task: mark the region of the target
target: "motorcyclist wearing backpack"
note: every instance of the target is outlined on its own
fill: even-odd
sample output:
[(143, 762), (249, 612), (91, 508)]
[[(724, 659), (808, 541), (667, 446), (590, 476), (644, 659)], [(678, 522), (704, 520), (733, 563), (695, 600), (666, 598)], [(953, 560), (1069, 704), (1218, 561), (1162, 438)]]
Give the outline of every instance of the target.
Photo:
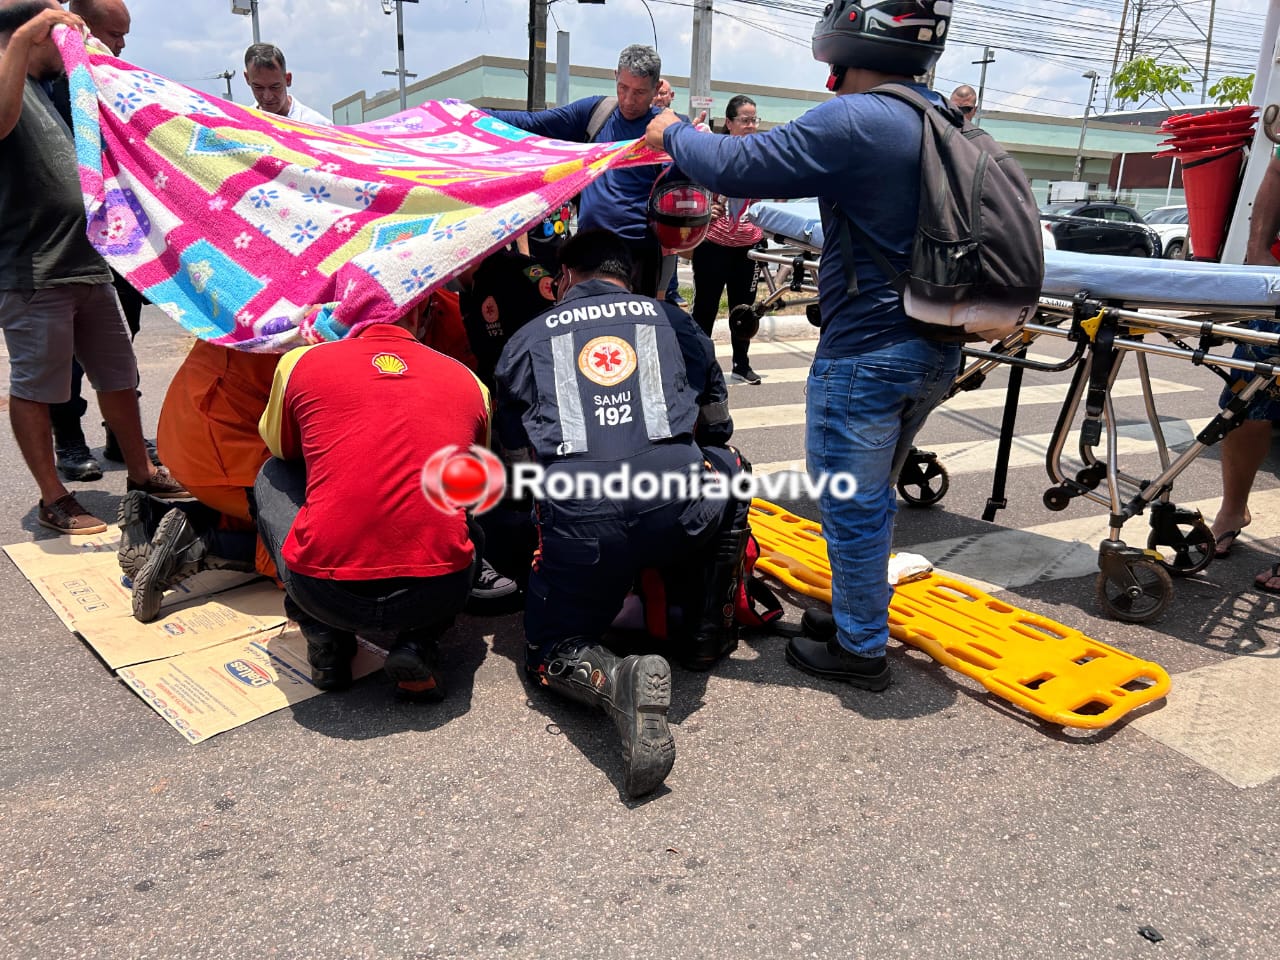
[(944, 99), (913, 80), (928, 71), (943, 51), (951, 5), (925, 0), (834, 0), (814, 28), (814, 58), (831, 65), (828, 87), (839, 95), (793, 121), (751, 137), (706, 137), (668, 111), (656, 117), (645, 133), (650, 146), (666, 150), (689, 177), (717, 192), (732, 196), (819, 197), (823, 208), (824, 243), (819, 286), (822, 332), (807, 384), (806, 450), (810, 474), (849, 472), (857, 478), (857, 496), (842, 500), (824, 492), (820, 505), (831, 567), (834, 635), (830, 641), (799, 636), (788, 643), (787, 660), (805, 672), (876, 691), (887, 688), (891, 674), (885, 657), (891, 589), (886, 578), (896, 503), (894, 480), (929, 412), (944, 398), (960, 367), (960, 342), (906, 316), (899, 294), (864, 245), (845, 243), (858, 287), (851, 294), (835, 205), (862, 229), (898, 271), (907, 270), (918, 217), (922, 119), (915, 107), (887, 95), (866, 92), (881, 83), (906, 83), (940, 106)]

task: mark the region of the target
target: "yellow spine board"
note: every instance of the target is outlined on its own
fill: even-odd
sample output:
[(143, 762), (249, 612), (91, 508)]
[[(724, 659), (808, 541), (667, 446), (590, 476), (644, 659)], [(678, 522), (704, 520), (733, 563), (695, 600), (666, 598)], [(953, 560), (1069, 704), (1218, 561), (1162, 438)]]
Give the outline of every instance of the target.
[[(1103, 729), (1138, 707), (1167, 695), (1171, 678), (1160, 665), (1140, 659), (1047, 618), (1010, 606), (971, 586), (936, 572), (896, 587), (889, 609), (889, 627), (892, 637), (920, 649), (939, 662), (981, 683), (987, 690), (1049, 722), (1072, 727)], [(752, 502), (750, 522), (761, 551), (756, 567), (801, 594), (831, 603), (831, 572), (819, 524), (790, 514), (775, 505), (759, 499)]]

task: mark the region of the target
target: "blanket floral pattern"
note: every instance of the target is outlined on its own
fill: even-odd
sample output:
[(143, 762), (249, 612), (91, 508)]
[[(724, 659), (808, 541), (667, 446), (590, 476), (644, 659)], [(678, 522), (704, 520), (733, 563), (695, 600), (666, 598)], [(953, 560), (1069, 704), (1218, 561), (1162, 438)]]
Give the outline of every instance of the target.
[(312, 126), (218, 99), (120, 60), (64, 26), (54, 31), (69, 75), (76, 147), (90, 240), (113, 267), (171, 317), (201, 339), (239, 349), (274, 353), (302, 344), (339, 339), (366, 323), (393, 320), (475, 260), (502, 246), (613, 167), (657, 163), (667, 158), (637, 142), (570, 144), (517, 130), (460, 101), (431, 102), (383, 120), (347, 127)]

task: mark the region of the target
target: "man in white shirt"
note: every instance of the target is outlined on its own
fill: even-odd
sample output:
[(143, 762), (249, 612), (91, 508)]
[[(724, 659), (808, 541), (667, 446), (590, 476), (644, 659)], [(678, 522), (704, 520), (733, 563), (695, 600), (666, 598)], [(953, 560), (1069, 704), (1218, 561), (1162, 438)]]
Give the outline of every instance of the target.
[(303, 104), (288, 93), (293, 78), (286, 68), (285, 57), (281, 50), (272, 44), (257, 43), (248, 47), (245, 53), (245, 68), (244, 77), (252, 92), (258, 109), (291, 119), (319, 125), (333, 125), (331, 120)]

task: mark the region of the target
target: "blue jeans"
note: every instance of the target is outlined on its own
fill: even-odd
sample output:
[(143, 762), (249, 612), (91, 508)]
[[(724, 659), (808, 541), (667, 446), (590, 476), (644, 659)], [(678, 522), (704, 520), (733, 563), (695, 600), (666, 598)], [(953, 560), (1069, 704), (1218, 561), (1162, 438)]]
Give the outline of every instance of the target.
[(915, 436), (931, 410), (942, 400), (960, 370), (960, 345), (918, 338), (854, 357), (814, 360), (807, 384), (806, 468), (812, 477), (840, 472), (854, 475), (858, 491), (851, 499), (838, 499), (826, 488), (820, 497), (821, 521), (832, 571), (832, 607), (841, 646), (865, 658), (882, 656), (888, 637), (887, 614), (892, 591), (886, 578), (896, 503), (895, 482)]

